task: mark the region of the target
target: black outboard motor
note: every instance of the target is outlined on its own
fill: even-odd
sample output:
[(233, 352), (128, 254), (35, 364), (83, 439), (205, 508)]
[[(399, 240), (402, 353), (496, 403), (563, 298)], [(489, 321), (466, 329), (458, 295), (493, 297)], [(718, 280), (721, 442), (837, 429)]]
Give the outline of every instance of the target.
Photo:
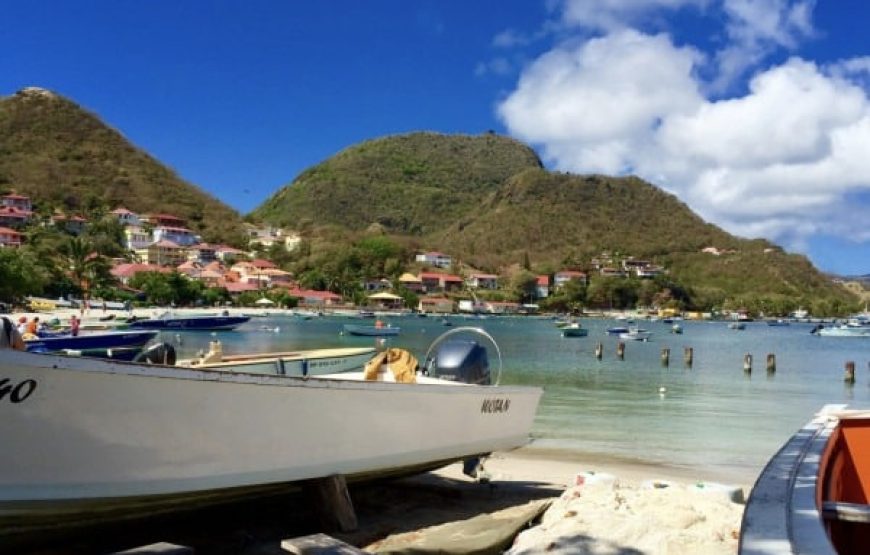
[(486, 348), (474, 340), (455, 338), (450, 338), (438, 345), (435, 351), (427, 360), (425, 365), (427, 374), (433, 377), (441, 379), (479, 385), (491, 385), (491, 380), (489, 362)]
[(138, 355), (134, 358), (134, 362), (154, 364), (174, 365), (176, 361), (176, 352), (174, 346), (168, 343), (162, 342), (151, 346), (145, 349)]

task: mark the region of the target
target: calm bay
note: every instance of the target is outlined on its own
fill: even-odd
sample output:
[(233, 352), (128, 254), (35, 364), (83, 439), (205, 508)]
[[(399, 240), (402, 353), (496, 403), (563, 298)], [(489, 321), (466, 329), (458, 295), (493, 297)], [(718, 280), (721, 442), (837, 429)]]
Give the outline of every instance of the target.
[[(870, 406), (870, 340), (811, 336), (812, 323), (792, 323), (787, 326), (770, 326), (762, 322), (748, 323), (745, 330), (731, 330), (725, 322), (680, 321), (684, 334), (672, 334), (670, 324), (654, 321), (638, 321), (640, 326), (654, 333), (649, 342), (627, 342), (622, 361), (616, 355), (618, 337), (607, 335), (606, 329), (619, 323), (613, 320), (583, 318), (582, 323), (589, 331), (588, 337), (564, 338), (551, 319), (528, 317), (449, 318), (450, 328), (435, 317), (400, 316), (386, 319), (391, 325), (401, 327), (401, 335), (388, 339), (388, 345), (408, 349), (422, 362), (433, 339), (458, 326), (482, 327), (496, 339), (503, 357), (502, 383), (540, 385), (545, 391), (535, 424), (530, 448), (558, 457), (611, 460), (671, 467), (741, 483), (752, 483), (769, 457), (824, 404), (841, 403), (861, 407)], [(209, 340), (220, 339), (227, 354), (348, 346), (371, 346), (374, 338), (340, 335), (343, 323), (360, 322), (347, 317), (328, 316), (306, 320), (294, 316), (272, 315), (256, 318), (232, 332), (163, 334), (162, 340), (175, 343), (182, 358), (207, 349)], [(858, 381), (852, 386), (843, 381), (845, 362), (855, 361)], [(776, 373), (766, 372), (767, 354), (776, 355)], [(693, 366), (684, 365), (683, 354), (686, 347), (694, 349)], [(744, 355), (753, 355), (752, 373), (744, 372)], [(670, 365), (662, 365), (661, 351), (670, 348)], [(605, 347), (601, 361), (593, 354), (598, 341)], [(498, 370), (497, 355), (490, 349), (492, 371)]]

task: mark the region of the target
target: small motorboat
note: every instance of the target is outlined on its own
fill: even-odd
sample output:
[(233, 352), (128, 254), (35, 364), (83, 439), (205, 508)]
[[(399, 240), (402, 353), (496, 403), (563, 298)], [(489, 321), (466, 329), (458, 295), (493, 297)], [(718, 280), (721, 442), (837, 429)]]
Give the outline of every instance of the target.
[(230, 330), (250, 320), (251, 316), (209, 315), (175, 316), (171, 313), (164, 313), (159, 318), (137, 320), (129, 323), (129, 328), (146, 329), (196, 331)]
[(676, 334), (681, 334), (683, 333), (683, 329), (681, 325), (676, 323), (674, 323), (671, 327), (671, 333)]
[(870, 542), (870, 423), (870, 411), (845, 410), (845, 405), (828, 405), (787, 441), (768, 463), (756, 482), (747, 503), (741, 527), (739, 553), (745, 555), (808, 553), (823, 555), (846, 555), (867, 553)]
[(745, 330), (746, 326), (744, 322), (741, 322), (737, 321), (735, 322), (731, 322), (728, 324), (728, 328), (734, 330)]
[(627, 333), (629, 331), (629, 327), (617, 326), (615, 327), (611, 327), (606, 330), (608, 334), (613, 335), (618, 335), (623, 333)]
[(620, 339), (624, 340), (637, 341), (647, 341), (651, 338), (652, 332), (644, 329), (637, 328), (633, 328), (625, 332), (619, 334)]
[(79, 356), (103, 358), (111, 358), (117, 360), (133, 360), (141, 351), (143, 347), (160, 332), (150, 330), (127, 331), (95, 333), (83, 333), (74, 336), (70, 334), (56, 335), (25, 340), (26, 350), (30, 352), (64, 354)]
[(575, 322), (564, 326), (560, 328), (563, 337), (584, 337), (588, 335), (588, 330), (582, 327), (581, 324)]
[(343, 324), (343, 332), (347, 334), (358, 336), (395, 336), (400, 334), (400, 327), (393, 327), (388, 324), (382, 326), (370, 325)]

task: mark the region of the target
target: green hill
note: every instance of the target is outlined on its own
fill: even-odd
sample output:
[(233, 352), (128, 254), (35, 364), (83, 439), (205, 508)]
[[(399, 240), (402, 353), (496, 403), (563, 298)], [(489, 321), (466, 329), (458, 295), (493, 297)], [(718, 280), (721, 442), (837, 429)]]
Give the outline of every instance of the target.
[[(582, 176), (546, 171), (533, 151), (514, 140), (489, 134), (474, 137), (416, 133), (368, 141), (352, 147), (308, 170), (257, 209), (251, 218), (302, 230), (320, 251), (331, 243), (351, 240), (365, 230), (386, 234), (405, 247), (445, 251), (468, 267), (504, 274), (524, 265), (536, 272), (550, 272), (565, 268), (590, 270), (590, 260), (604, 250), (619, 258), (634, 257), (667, 267), (667, 278), (689, 288), (697, 298), (748, 300), (789, 298), (791, 303), (841, 305), (855, 301), (855, 297), (816, 270), (804, 256), (787, 254), (769, 241), (740, 239), (701, 219), (675, 197), (636, 177)], [(725, 252), (721, 256), (700, 252), (710, 246)]]
[(123, 206), (138, 213), (167, 212), (183, 218), (208, 241), (226, 241), (238, 244), (242, 236), (241, 215), (198, 187), (181, 179), (173, 171), (127, 141), (120, 133), (104, 124), (100, 119), (62, 96), (42, 89), (28, 88), (8, 97), (0, 98), (0, 192), (13, 190), (31, 197), (43, 213), (59, 208), (76, 215)]

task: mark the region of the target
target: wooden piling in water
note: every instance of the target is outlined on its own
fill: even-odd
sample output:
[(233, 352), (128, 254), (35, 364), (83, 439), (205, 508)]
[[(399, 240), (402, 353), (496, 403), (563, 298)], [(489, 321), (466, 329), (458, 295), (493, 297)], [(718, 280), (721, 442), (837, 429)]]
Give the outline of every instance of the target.
[(601, 342), (597, 342), (595, 349), (595, 357), (599, 360), (601, 360), (603, 355), (603, 345)]
[(848, 384), (855, 384), (855, 365), (854, 361), (849, 361), (845, 363), (845, 374), (844, 381)]
[(617, 343), (617, 346), (616, 351), (618, 359), (624, 359), (625, 346), (624, 342), (621, 341)]
[(661, 360), (662, 366), (666, 367), (669, 366), (670, 349), (668, 348), (663, 348), (661, 352)]
[(693, 347), (684, 347), (684, 364), (688, 367), (693, 367)]
[(752, 369), (752, 354), (748, 353), (744, 355), (743, 368), (745, 373), (751, 373)]
[(768, 373), (776, 373), (776, 355), (770, 352), (767, 356), (766, 365), (766, 369)]

